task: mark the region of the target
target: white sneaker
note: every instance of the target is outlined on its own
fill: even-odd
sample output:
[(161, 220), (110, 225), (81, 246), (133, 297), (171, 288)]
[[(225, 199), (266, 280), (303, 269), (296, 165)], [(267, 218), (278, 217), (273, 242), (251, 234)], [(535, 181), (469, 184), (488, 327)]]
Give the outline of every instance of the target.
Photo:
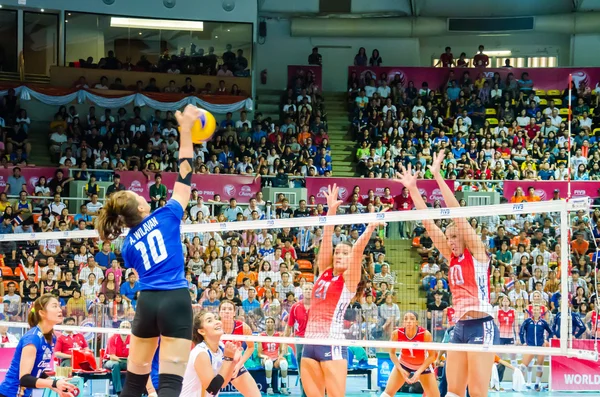
[(272, 387), (268, 387), (270, 388), (267, 388), (267, 395), (274, 395), (274, 392)]
[(280, 394), (285, 395), (290, 395), (290, 394), (289, 390), (285, 387), (282, 387), (280, 390)]

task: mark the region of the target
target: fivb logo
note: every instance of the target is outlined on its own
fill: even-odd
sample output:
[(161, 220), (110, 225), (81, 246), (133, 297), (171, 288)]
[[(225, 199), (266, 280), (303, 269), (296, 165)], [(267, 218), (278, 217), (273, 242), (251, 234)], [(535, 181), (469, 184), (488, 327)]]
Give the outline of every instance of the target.
[(514, 204), (513, 207), (513, 212), (520, 212), (524, 211), (524, 204), (520, 203), (521, 204)]
[(268, 220), (267, 222), (267, 226), (274, 226), (275, 223), (274, 220)]
[(441, 210), (440, 208), (440, 216), (446, 217), (450, 215), (450, 209), (446, 208), (442, 208)]
[(377, 220), (381, 220), (385, 219), (385, 213), (378, 213), (376, 214), (376, 218)]
[(221, 230), (226, 230), (227, 228), (227, 223), (220, 223), (219, 226)]
[(320, 216), (318, 221), (319, 221), (320, 224), (325, 224), (327, 220), (327, 217), (325, 216)]

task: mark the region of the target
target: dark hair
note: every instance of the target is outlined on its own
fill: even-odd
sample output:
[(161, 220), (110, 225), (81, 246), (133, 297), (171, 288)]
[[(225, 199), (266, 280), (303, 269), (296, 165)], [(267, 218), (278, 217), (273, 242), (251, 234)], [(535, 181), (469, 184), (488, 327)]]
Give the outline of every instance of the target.
[[(219, 305), (218, 310), (220, 311), (223, 305), (225, 304), (229, 304), (233, 306), (233, 307), (235, 311), (236, 305), (233, 301), (225, 299), (223, 301), (222, 299)], [(235, 289), (234, 287), (234, 291), (235, 293)]]
[(211, 312), (205, 311), (204, 310), (194, 316), (193, 321), (193, 331), (192, 340), (194, 344), (198, 344), (204, 341), (204, 337), (200, 334), (199, 335), (198, 330), (202, 329), (204, 320), (204, 316)]
[(125, 191), (121, 191), (113, 194), (107, 199), (103, 208), (101, 209), (97, 219), (97, 229), (100, 237), (103, 241), (108, 240), (112, 240), (118, 237), (122, 232), (125, 227), (131, 228), (137, 226), (143, 219), (138, 209), (138, 203), (134, 196)]
[(417, 313), (418, 312), (412, 311), (408, 311), (404, 314), (410, 314), (414, 315), (416, 320), (419, 321), (419, 317)]
[[(50, 302), (53, 300), (59, 300), (55, 295), (48, 293), (49, 294), (44, 294), (35, 300), (28, 315), (27, 319), (29, 326), (33, 328), (41, 322), (42, 318), (39, 311), (45, 310)], [(44, 335), (44, 336), (49, 343), (52, 341), (53, 333), (53, 329), (48, 333)]]

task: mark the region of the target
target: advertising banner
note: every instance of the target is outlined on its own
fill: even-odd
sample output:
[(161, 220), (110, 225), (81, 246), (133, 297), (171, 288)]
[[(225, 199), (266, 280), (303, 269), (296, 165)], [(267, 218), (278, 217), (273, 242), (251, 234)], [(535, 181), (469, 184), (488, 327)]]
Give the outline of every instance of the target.
[[(57, 168), (47, 167), (21, 167), (21, 174), (25, 179), (27, 183), (27, 191), (29, 195), (33, 195), (36, 185), (40, 177), (45, 176), (48, 182), (55, 174)], [(0, 169), (0, 191), (4, 191), (6, 185), (9, 177), (13, 175), (13, 167), (9, 168), (4, 168)]]
[[(510, 200), (513, 196), (518, 187), (521, 187), (526, 196), (529, 188), (534, 187), (536, 195), (543, 200), (552, 200), (555, 189), (559, 191), (559, 197), (565, 199), (568, 194), (568, 181), (510, 181), (508, 180), (503, 182), (503, 193), (505, 198)], [(599, 196), (598, 189), (600, 189), (600, 181), (573, 181), (571, 184), (571, 197), (587, 197), (594, 198)]]
[(288, 65), (288, 87), (292, 87), (295, 83), (294, 79), (298, 75), (300, 71), (303, 71), (305, 76), (310, 72), (314, 73), (315, 79), (315, 83), (318, 88), (322, 91), (322, 67), (314, 65)]
[[(568, 391), (572, 392), (583, 391), (587, 391), (600, 392), (600, 361), (595, 361), (564, 357), (565, 356), (552, 356), (550, 359), (550, 368), (551, 372), (550, 387), (550, 391)], [(591, 340), (580, 340), (574, 339), (572, 349), (595, 350), (597, 341)], [(553, 339), (551, 342), (551, 347), (560, 347), (560, 340)]]
[(4, 381), (7, 372), (10, 366), (11, 361), (15, 353), (16, 348), (0, 348), (0, 382)]

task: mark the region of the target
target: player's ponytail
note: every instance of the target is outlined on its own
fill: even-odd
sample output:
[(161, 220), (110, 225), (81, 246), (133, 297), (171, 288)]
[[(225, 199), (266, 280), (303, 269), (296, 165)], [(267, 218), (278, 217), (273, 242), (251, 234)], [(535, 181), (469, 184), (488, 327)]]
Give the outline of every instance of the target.
[(99, 212), (96, 227), (102, 241), (114, 240), (122, 234), (123, 230), (127, 227), (131, 228), (139, 224), (143, 219), (138, 208), (139, 204), (134, 194), (125, 191), (121, 191), (113, 194), (107, 199), (103, 207)]

